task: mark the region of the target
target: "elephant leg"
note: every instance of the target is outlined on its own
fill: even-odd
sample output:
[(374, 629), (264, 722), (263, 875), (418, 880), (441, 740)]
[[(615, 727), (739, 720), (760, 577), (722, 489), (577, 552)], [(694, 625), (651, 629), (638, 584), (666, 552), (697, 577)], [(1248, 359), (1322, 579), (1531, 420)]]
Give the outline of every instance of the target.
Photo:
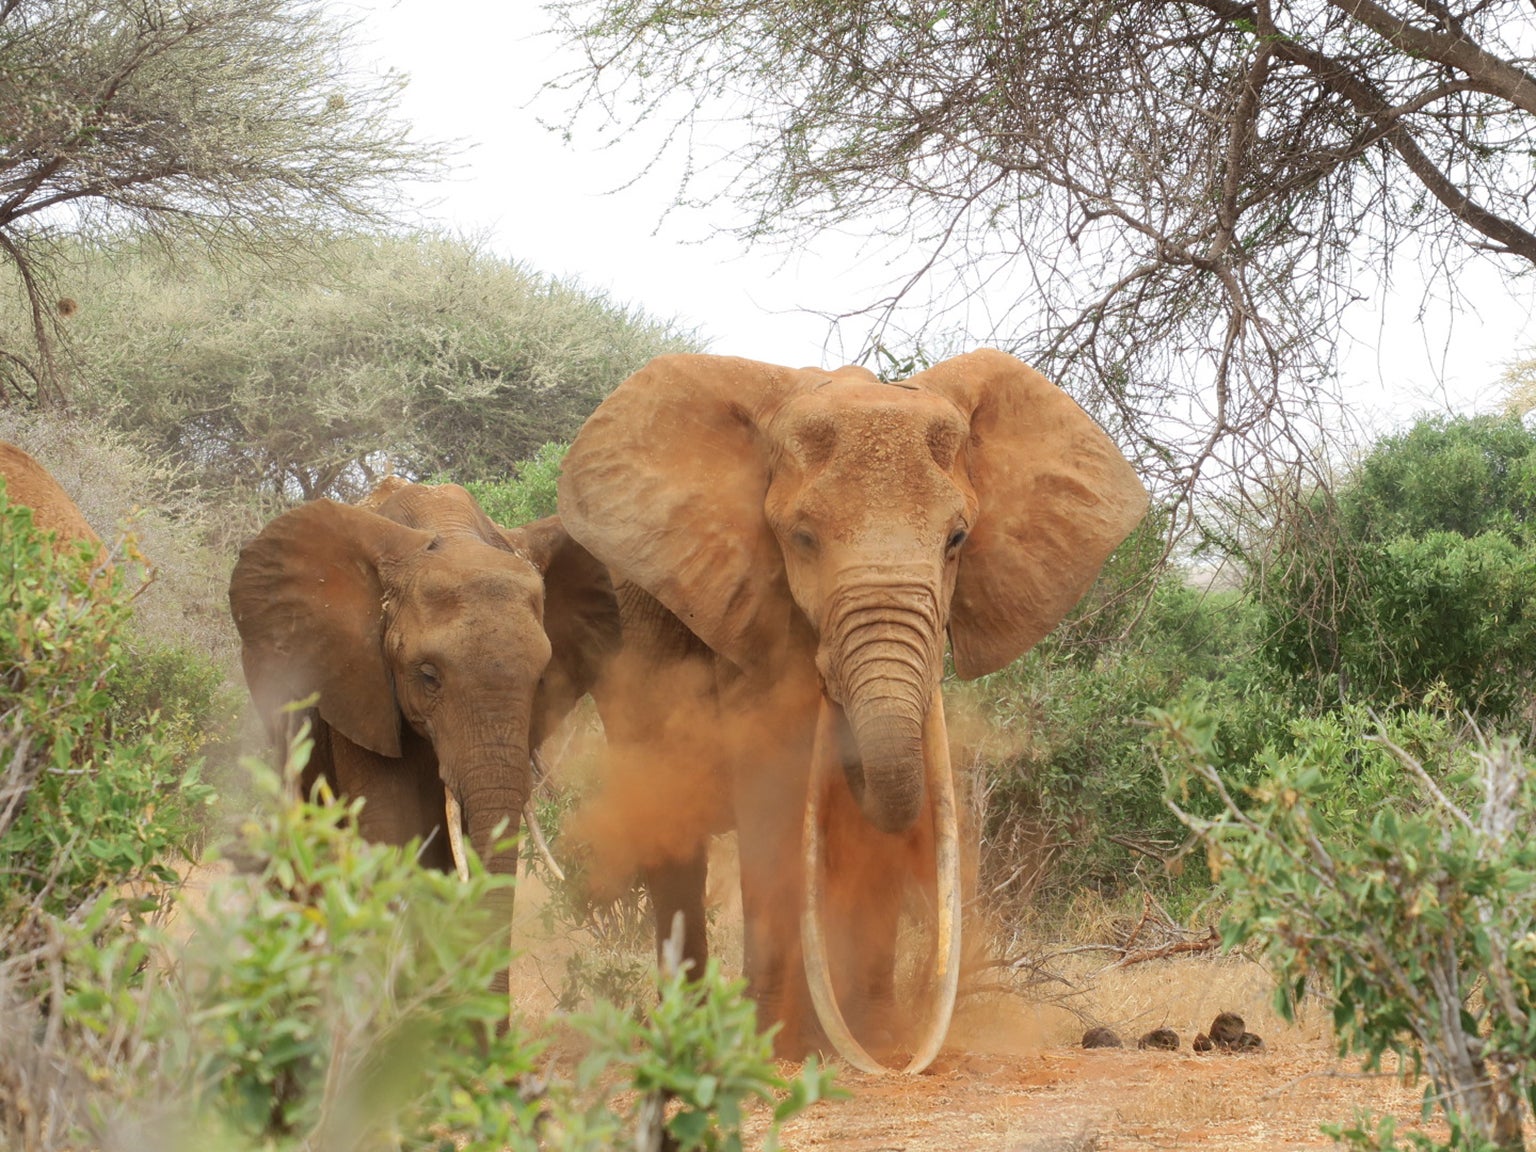
[(701, 975), (708, 960), (708, 945), (705, 912), (705, 896), (707, 876), (707, 843), (703, 843), (689, 859), (668, 862), (644, 870), (643, 877), (656, 919), (658, 962), (662, 960), (662, 949), (671, 935), (675, 916), (681, 913), (683, 920), (682, 959), (690, 965), (689, 974), (695, 978)]
[(753, 769), (737, 772), (735, 796), (743, 910), (743, 969), (748, 982), (748, 992), (758, 1005), (759, 1024), (764, 1028), (776, 1022), (784, 1025), (775, 1038), (775, 1055), (783, 1059), (798, 1059), (808, 1051), (823, 1046), (824, 1040), (810, 1005), (809, 990), (804, 973), (799, 923), (803, 889), (799, 844), (803, 819), (804, 773), (798, 788), (781, 774)]

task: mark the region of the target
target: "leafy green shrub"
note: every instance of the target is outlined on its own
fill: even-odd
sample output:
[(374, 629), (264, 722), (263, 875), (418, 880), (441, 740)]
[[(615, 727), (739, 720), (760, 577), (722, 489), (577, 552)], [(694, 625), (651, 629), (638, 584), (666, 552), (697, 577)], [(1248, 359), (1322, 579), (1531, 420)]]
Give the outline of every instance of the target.
[(727, 981), (712, 958), (699, 980), (675, 966), (661, 976), (659, 1002), (644, 1021), (604, 1001), (573, 1021), (594, 1046), (577, 1071), (577, 1086), (590, 1087), (616, 1066), (626, 1072), (621, 1082), (634, 1090), (627, 1126), (641, 1131), (663, 1126), (681, 1152), (742, 1152), (745, 1105), (757, 1100), (773, 1107), (773, 1123), (762, 1146), (769, 1152), (777, 1148), (777, 1125), (828, 1094), (832, 1076), (811, 1057), (793, 1082), (779, 1076), (772, 1053), (772, 1033), (758, 1033), (754, 1004), (745, 997), (746, 980)]
[(1320, 490), (1296, 499), (1280, 518), (1273, 535), (1250, 557), (1252, 595), (1263, 608), (1266, 655), (1282, 674), (1313, 683), (1319, 705), (1342, 698), (1370, 701), (1379, 706), (1412, 706), (1439, 692), (1491, 722), (1513, 721), (1533, 703), (1529, 686), (1536, 678), (1536, 433), (1514, 418), (1423, 419), (1404, 435), (1383, 439), (1331, 494)]
[(7, 872), (5, 922), (12, 922), (24, 907), (68, 914), (107, 889), (147, 878), (171, 880), (167, 861), (187, 852), (210, 790), (198, 783), (197, 739), (170, 716), (139, 712), (132, 698), (138, 686), (128, 646), (131, 595), (120, 567), (99, 564), (90, 545), (60, 547), (33, 528), (30, 510), (7, 503), (0, 483), (0, 857)]
[(550, 442), (541, 446), (531, 457), (516, 464), (514, 478), (500, 481), (471, 481), (465, 485), (491, 519), (501, 526), (513, 527), (554, 514), (556, 510), (556, 489), (561, 463), (570, 444), (563, 442)]
[(1285, 727), (1287, 700), (1256, 658), (1253, 613), (1237, 593), (1189, 588), (1175, 572), (1136, 602), (1140, 615), (1126, 618), (1127, 632), (1084, 644), (1071, 621), (1012, 667), (978, 683), (989, 734), (981, 744), (981, 786), (986, 792), (984, 888), (1003, 886), (1002, 899), (1045, 909), (1066, 901), (1083, 884), (1114, 894), (1141, 874), (1148, 883), (1168, 883), (1156, 855), (1173, 862), (1183, 833), (1163, 802), (1163, 775), (1146, 746), (1143, 718), (1150, 707), (1165, 707), (1182, 698), (1199, 698), (1220, 715), (1222, 744), (1246, 757)]
[(327, 806), (291, 800), (276, 774), (257, 772), (265, 805), (243, 828), (239, 854), (256, 872), (216, 881), (203, 909), (184, 907), (180, 914), (191, 937), (175, 968), (156, 982), (141, 979), (168, 944), (151, 933), (123, 934), (98, 915), (72, 941), (66, 1020), (85, 1037), (132, 1036), (138, 1047), (125, 1055), (109, 1046), (96, 1048), (85, 1072), (110, 1094), (96, 1109), (104, 1126), (141, 1130), (191, 1147), (436, 1147), (434, 1128), (471, 1122), (469, 1148), (528, 1147), (540, 1105), (518, 1091), (539, 1050), (516, 1028), (497, 1036), (508, 1002), (490, 991), (491, 976), (508, 962), (507, 937), (480, 912), (487, 891), (511, 882), (475, 869), (469, 882), (417, 867), (411, 850), (366, 844)]
[[(1340, 1051), (1362, 1053), (1370, 1070), (1392, 1051), (1413, 1075), (1427, 1068), (1426, 1113), (1438, 1102), (1450, 1124), (1452, 1149), (1521, 1148), (1521, 1102), (1536, 1107), (1536, 777), (1518, 748), (1507, 742), (1478, 748), (1456, 738), (1448, 721), (1423, 713), (1391, 720), (1375, 740), (1342, 731), (1333, 717), (1303, 725), (1290, 752), (1265, 755), (1262, 775), (1244, 790), (1230, 786), (1234, 771), (1214, 745), (1214, 718), (1191, 707), (1157, 713), (1173, 807), (1203, 839), (1229, 901), (1222, 936), (1229, 947), (1251, 939), (1262, 943), (1280, 983), (1277, 1005), (1288, 1016), (1307, 987), (1330, 998)], [(1394, 1125), (1362, 1116), (1333, 1132), (1359, 1148), (1398, 1149)], [(1425, 1136), (1412, 1136), (1419, 1148), (1442, 1147)], [(1190, 801), (1200, 799), (1211, 815), (1197, 815)]]
[(147, 1143), (238, 1148), (411, 1149), (415, 1148), (599, 1150), (617, 1146), (639, 1115), (614, 1111), (613, 1092), (676, 1091), (684, 1104), (670, 1124), (688, 1148), (739, 1148), (743, 1102), (785, 1096), (764, 1139), (771, 1148), (778, 1122), (826, 1093), (829, 1075), (812, 1065), (791, 1082), (778, 1077), (751, 1003), (712, 969), (701, 981), (663, 980), (659, 1003), (644, 1023), (602, 1004), (578, 1025), (592, 1045), (575, 1081), (554, 1076), (542, 1042), (508, 1017), (506, 995), (490, 992), (491, 978), (512, 959), (505, 927), (486, 919), (486, 894), (512, 882), (472, 866), (469, 882), (418, 867), (413, 849), (363, 843), (332, 807), (295, 799), (276, 774), (253, 767), (265, 803), (243, 830), (238, 854), (256, 870), (216, 881), (204, 907), (181, 910), (191, 939), (157, 980), (143, 978), (172, 947), (162, 935), (117, 931), (104, 903), (70, 937), (64, 1018), (80, 1039), (84, 1077), (102, 1092), (79, 1135), (95, 1143), (108, 1131), (142, 1132)]

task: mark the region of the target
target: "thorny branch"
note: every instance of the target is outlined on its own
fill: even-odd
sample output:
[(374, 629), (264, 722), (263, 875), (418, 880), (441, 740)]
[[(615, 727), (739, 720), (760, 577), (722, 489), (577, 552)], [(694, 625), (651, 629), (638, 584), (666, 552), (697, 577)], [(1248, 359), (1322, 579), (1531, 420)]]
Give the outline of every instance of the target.
[[(1270, 478), (1288, 468), (1312, 468), (1325, 426), (1336, 424), (1335, 355), (1348, 309), (1364, 294), (1392, 282), (1395, 255), (1416, 243), (1450, 285), (1461, 262), (1487, 252), (1512, 274), (1536, 265), (1535, 91), (1529, 54), (1529, 7), (1518, 0), (1196, 0), (1184, 5), (991, 0), (903, 8), (862, 0), (828, 9), (798, 0), (732, 0), (686, 7), (650, 0), (567, 0), (554, 6), (561, 30), (588, 61), (553, 86), (568, 94), (567, 132), (589, 112), (609, 122), (676, 124), (675, 144), (691, 150), (678, 205), (705, 205), (730, 195), (750, 213), (735, 232), (749, 243), (852, 230), (880, 246), (895, 286), (872, 306), (825, 311), (839, 338), (858, 322), (858, 357), (907, 346), (933, 358), (959, 341), (999, 343), (1059, 379), (1134, 452), (1159, 494), (1198, 519), (1203, 500), (1221, 499), (1262, 511)], [(726, 120), (740, 125), (741, 142), (710, 167), (691, 146)], [(952, 329), (968, 308), (988, 324)]]

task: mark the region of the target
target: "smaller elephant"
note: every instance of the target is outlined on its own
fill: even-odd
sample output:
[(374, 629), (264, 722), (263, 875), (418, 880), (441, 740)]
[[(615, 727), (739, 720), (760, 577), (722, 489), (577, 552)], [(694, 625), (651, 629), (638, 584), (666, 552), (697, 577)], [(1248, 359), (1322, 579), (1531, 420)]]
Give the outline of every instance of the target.
[[(280, 515), (242, 549), (230, 584), (230, 604), (242, 642), (242, 662), (250, 691), (275, 741), (284, 741), (292, 723), (283, 706), (318, 692), (312, 720), (315, 745), (302, 782), (307, 791), (323, 776), (337, 794), (367, 800), (357, 820), (364, 838), (397, 845), (420, 837), (424, 865), (451, 868), (449, 841), (463, 831), (492, 873), (515, 874), (516, 851), (497, 845), (497, 836), (514, 833), (532, 787), (531, 753), (591, 687), (618, 640), (618, 613), (607, 572), (550, 517), (510, 530), (496, 526), (463, 487), (390, 481), (357, 507), (319, 499)], [(510, 918), (511, 891), (499, 895)]]
[(40, 529), (55, 532), (59, 541), (82, 541), (100, 547), (102, 542), (74, 502), (44, 466), (29, 454), (14, 444), (0, 442), (0, 477), (5, 480), (6, 493), (11, 504), (32, 508), (34, 525)]

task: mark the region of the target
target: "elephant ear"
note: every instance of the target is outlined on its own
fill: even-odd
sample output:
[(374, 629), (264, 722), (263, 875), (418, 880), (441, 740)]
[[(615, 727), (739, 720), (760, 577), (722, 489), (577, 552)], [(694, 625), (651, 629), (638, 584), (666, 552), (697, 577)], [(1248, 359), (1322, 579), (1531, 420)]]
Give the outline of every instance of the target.
[(966, 453), (971, 480), (981, 507), (961, 557), (949, 624), (956, 673), (967, 680), (1005, 667), (1053, 629), (1089, 589), (1107, 558), (1144, 516), (1149, 497), (1134, 471), (1113, 442), (1068, 395), (1026, 364), (1000, 351), (983, 349), (942, 362), (912, 378), (910, 382), (950, 398), (970, 418), (971, 436)]
[(407, 557), (431, 545), (433, 534), (394, 523), (374, 512), (322, 499), (303, 505), (277, 518), (242, 549), (230, 583), (230, 605), (242, 642), (242, 662), (251, 694), (268, 725), (273, 725), (283, 705), (318, 692), (320, 717), (352, 742), (384, 756), (401, 755), (400, 719), (383, 641), (384, 605), (392, 569)]
[(670, 355), (655, 359), (620, 385), (590, 416), (564, 459), (559, 486), (559, 513), (569, 533), (620, 578), (633, 582), (659, 601), (712, 649), (739, 666), (748, 666), (787, 634), (793, 608), (778, 544), (766, 520), (764, 506), (770, 476), (767, 451), (760, 430), (789, 397), (827, 376), (736, 358), (702, 355)]
[(620, 644), (620, 616), (608, 570), (566, 532), (558, 515), (500, 532), (510, 547), (538, 567), (544, 578), (544, 627), (551, 646), (551, 658), (536, 692), (529, 746), (537, 747), (592, 688)]

